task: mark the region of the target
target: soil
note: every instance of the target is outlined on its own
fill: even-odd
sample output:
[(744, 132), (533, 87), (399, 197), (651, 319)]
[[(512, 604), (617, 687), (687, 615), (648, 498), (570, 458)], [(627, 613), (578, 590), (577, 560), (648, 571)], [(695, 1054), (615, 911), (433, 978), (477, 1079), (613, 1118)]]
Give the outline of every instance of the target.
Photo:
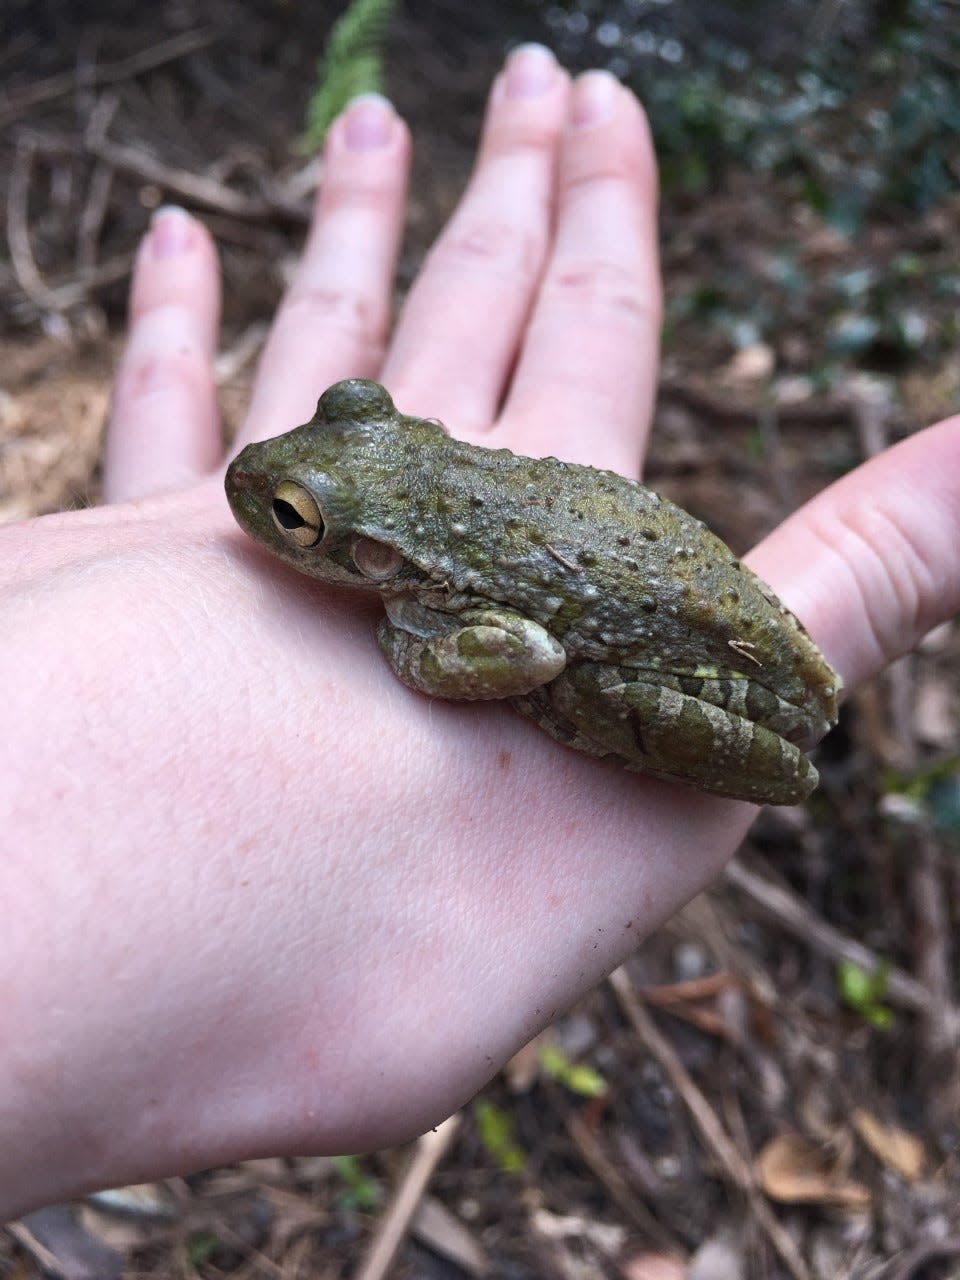
[[(960, 1274), (960, 1151), (956, 926), (960, 918), (960, 864), (957, 860), (960, 629), (951, 624), (848, 702), (839, 728), (818, 752), (823, 785), (803, 809), (762, 812), (730, 875), (642, 945), (626, 969), (564, 1017), (490, 1085), (436, 1158), (419, 1213), (404, 1233), (391, 1277), (615, 1277), (619, 1280), (864, 1276), (924, 1280)], [(227, 435), (242, 417), (262, 337), (303, 238), (312, 162), (296, 147), (324, 33), (340, 5), (218, 0), (111, 6), (8, 0), (6, 44), (0, 49), (0, 192), (6, 213), (0, 273), (0, 520), (14, 520), (98, 501), (102, 433), (123, 329), (130, 260), (155, 206), (175, 200), (202, 214), (221, 245), (226, 297), (219, 379)], [(960, 237), (960, 206), (945, 200), (918, 218), (880, 217), (849, 239), (819, 219), (789, 185), (733, 173), (705, 197), (664, 199), (663, 256), (670, 319), (648, 480), (744, 550), (808, 497), (875, 451), (957, 408), (960, 363), (873, 349), (870, 360), (844, 364), (825, 390), (810, 373), (823, 357), (822, 302), (836, 273), (887, 272), (907, 254), (952, 263)], [(348, 1162), (317, 1158), (263, 1160), (35, 1214), (0, 1238), (0, 1269), (12, 1276), (217, 1275), (346, 1276), (356, 1273), (406, 1176), (410, 1153), (390, 1151)], [(387, 54), (391, 96), (414, 130), (416, 154), (398, 292), (402, 295), (469, 173), (487, 86), (510, 44), (549, 36), (538, 5), (410, 0), (392, 25)], [(765, 337), (740, 343), (687, 304), (719, 281), (779, 310)], [(772, 280), (785, 252), (811, 283), (788, 307)]]

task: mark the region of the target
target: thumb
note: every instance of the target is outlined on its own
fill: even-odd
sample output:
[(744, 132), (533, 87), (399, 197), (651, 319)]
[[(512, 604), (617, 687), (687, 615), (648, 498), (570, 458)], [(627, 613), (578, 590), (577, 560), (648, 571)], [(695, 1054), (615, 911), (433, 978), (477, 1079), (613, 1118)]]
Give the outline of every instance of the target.
[(747, 559), (754, 570), (773, 585), (788, 606), (800, 617), (849, 688), (858, 684), (913, 647), (933, 627), (960, 612), (960, 416), (920, 432), (869, 461), (822, 492), (794, 514), (756, 548)]

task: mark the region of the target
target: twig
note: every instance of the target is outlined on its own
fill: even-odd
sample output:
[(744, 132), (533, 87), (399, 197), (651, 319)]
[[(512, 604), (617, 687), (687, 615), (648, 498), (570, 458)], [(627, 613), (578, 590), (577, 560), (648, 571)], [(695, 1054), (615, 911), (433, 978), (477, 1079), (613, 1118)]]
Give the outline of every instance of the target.
[(604, 1186), (612, 1199), (634, 1228), (640, 1231), (652, 1242), (669, 1251), (680, 1252), (677, 1242), (631, 1188), (614, 1162), (606, 1155), (597, 1139), (580, 1115), (570, 1111), (564, 1118), (568, 1134), (578, 1149), (585, 1163)]
[(223, 1216), (218, 1215), (215, 1225), (216, 1236), (226, 1243), (233, 1246), (245, 1259), (253, 1274), (273, 1276), (276, 1280), (282, 1280), (289, 1275), (286, 1267), (276, 1262), (233, 1229)]
[(921, 1266), (937, 1259), (954, 1257), (960, 1255), (960, 1237), (950, 1237), (940, 1240), (931, 1240), (921, 1243), (903, 1255), (889, 1273), (887, 1280), (910, 1280)]
[[(705, 413), (722, 421), (739, 422), (755, 422), (765, 408), (761, 403), (733, 399), (729, 397), (716, 395), (705, 389), (678, 378), (666, 377), (660, 380), (659, 391), (662, 396), (679, 400), (694, 411)], [(844, 398), (812, 399), (798, 403), (776, 404), (776, 412), (778, 423), (805, 422), (812, 421), (827, 424), (842, 424), (850, 421), (852, 415), (851, 404)]]
[(706, 975), (702, 977), (655, 985), (641, 987), (641, 994), (644, 1002), (663, 1006), (682, 1001), (696, 1001), (714, 998), (730, 988), (740, 986), (739, 980), (732, 972), (718, 971)]
[(667, 1013), (690, 1023), (707, 1034), (729, 1041), (732, 1037), (730, 1028), (725, 1020), (715, 1010), (703, 1007), (703, 1001), (715, 998), (725, 991), (742, 985), (734, 974), (727, 972), (718, 972), (703, 978), (642, 988), (641, 994), (645, 1003), (661, 1009)]
[(759, 1224), (777, 1253), (795, 1280), (813, 1280), (792, 1239), (776, 1218), (756, 1184), (752, 1169), (727, 1134), (706, 1097), (692, 1079), (670, 1043), (660, 1032), (644, 1008), (625, 969), (621, 967), (608, 978), (622, 1009), (646, 1048), (660, 1064), (687, 1108), (703, 1142), (732, 1184), (746, 1197)]
[(857, 429), (861, 450), (865, 458), (872, 458), (885, 450), (888, 442), (887, 424), (890, 414), (890, 404), (887, 399), (878, 395), (869, 395), (856, 385), (856, 380), (851, 380), (849, 391), (849, 404), (852, 416)]
[(57, 1277), (63, 1277), (65, 1273), (60, 1261), (55, 1254), (38, 1240), (29, 1229), (19, 1222), (14, 1221), (5, 1225), (3, 1230), (14, 1238), (20, 1245), (47, 1274)]
[(99, 238), (108, 207), (114, 172), (113, 167), (101, 161), (95, 165), (89, 184), (87, 197), (78, 222), (76, 259), (78, 268), (82, 276), (86, 277), (95, 270)]
[(72, 279), (52, 287), (43, 279), (32, 252), (28, 220), (29, 194), (34, 154), (40, 142), (25, 131), (19, 136), (7, 192), (7, 236), (14, 275), (23, 293), (39, 314), (62, 313), (83, 300), (94, 289), (114, 283), (129, 274), (133, 258), (131, 253), (121, 254), (83, 272), (81, 279)]
[(21, 138), (17, 145), (8, 189), (7, 208), (7, 235), (13, 268), (18, 282), (25, 293), (44, 311), (59, 311), (63, 309), (62, 299), (47, 286), (40, 273), (33, 255), (29, 237), (28, 204), (34, 152), (34, 145)]
[(242, 195), (215, 181), (168, 165), (135, 147), (103, 139), (88, 141), (87, 146), (93, 154), (115, 167), (172, 192), (196, 204), (235, 216), (263, 217), (273, 212), (265, 202)]
[(308, 204), (288, 197), (282, 191), (260, 199), (246, 196), (234, 190), (219, 177), (198, 175), (167, 165), (145, 151), (109, 140), (107, 133), (118, 104), (116, 97), (107, 95), (92, 115), (84, 136), (84, 148), (102, 161), (174, 192), (186, 199), (225, 214), (247, 218), (264, 218), (279, 211), (306, 219), (309, 215)]
[[(99, 159), (94, 167), (88, 188), (88, 193), (78, 225), (76, 262), (81, 275), (88, 275), (95, 269), (99, 236), (108, 207), (114, 172), (113, 166)], [(114, 94), (105, 94), (96, 104), (90, 115), (85, 134), (86, 139), (103, 138), (119, 106), (119, 98)]]
[[(90, 87), (117, 83), (181, 57), (209, 45), (220, 37), (210, 29), (196, 29), (189, 32), (181, 33), (119, 61), (93, 68), (86, 79)], [(56, 99), (73, 91), (79, 79), (74, 69), (37, 82), (0, 102), (0, 125), (6, 124), (38, 104)]]
[[(939, 847), (931, 832), (922, 829), (918, 833), (917, 856), (910, 882), (912, 900), (917, 919), (916, 940), (918, 973), (925, 989), (929, 991), (935, 1006), (935, 1014), (924, 1018), (923, 1032), (929, 1052), (939, 1059), (956, 1047), (957, 1028), (945, 1014), (951, 1003), (950, 929)], [(952, 1074), (956, 1082), (957, 1064), (951, 1060)], [(939, 1069), (936, 1074), (943, 1080)]]
[(745, 988), (749, 998), (769, 1011), (779, 1006), (778, 993), (767, 969), (755, 960), (751, 953), (730, 940), (728, 926), (722, 921), (716, 894), (709, 892), (696, 896), (681, 912), (676, 919), (679, 925), (699, 938), (715, 958), (722, 971), (733, 974)]
[[(116, 255), (97, 266), (81, 279), (73, 278), (52, 286), (52, 294), (58, 303), (52, 310), (61, 314), (81, 302), (101, 288), (105, 288), (129, 277), (135, 255), (131, 251)], [(10, 305), (11, 312), (21, 323), (33, 320), (51, 311), (50, 307), (38, 303), (36, 299), (28, 295), (22, 295), (13, 299)]]
[(388, 1273), (394, 1258), (409, 1228), (435, 1169), (448, 1148), (460, 1125), (460, 1116), (458, 1112), (418, 1140), (413, 1155), (392, 1201), (381, 1218), (371, 1247), (356, 1276), (356, 1280), (382, 1280)]
[(960, 1009), (951, 1004), (944, 1006), (938, 998), (921, 983), (900, 968), (886, 966), (871, 948), (846, 936), (818, 916), (796, 895), (747, 869), (740, 861), (734, 859), (724, 870), (725, 878), (735, 887), (748, 895), (753, 902), (795, 936), (831, 958), (850, 962), (869, 973), (877, 973), (882, 969), (885, 974), (884, 997), (903, 1007), (926, 1016), (940, 1016), (951, 1037), (960, 1036)]
[(621, 967), (610, 976), (609, 981), (624, 1012), (645, 1045), (665, 1070), (686, 1105), (703, 1140), (729, 1180), (742, 1192), (749, 1192), (754, 1185), (753, 1175), (748, 1165), (728, 1137), (705, 1096), (695, 1084), (666, 1038), (661, 1034), (644, 1008), (625, 970)]
[(122, 170), (173, 193), (190, 202), (221, 213), (248, 219), (265, 219), (280, 213), (304, 222), (309, 220), (309, 208), (306, 204), (288, 201), (281, 195), (271, 198), (244, 195), (213, 179), (170, 166), (137, 148), (105, 139), (87, 141), (87, 149), (102, 160)]
[(160, 186), (182, 198), (229, 217), (245, 221), (272, 218), (278, 214), (304, 224), (310, 222), (311, 204), (309, 198), (301, 198), (293, 188), (264, 183), (265, 191), (260, 197), (244, 195), (216, 180), (170, 166), (136, 147), (113, 142), (106, 138), (94, 116), (82, 138), (23, 125), (17, 132), (18, 141), (44, 152), (73, 155), (79, 147), (106, 163), (144, 181)]

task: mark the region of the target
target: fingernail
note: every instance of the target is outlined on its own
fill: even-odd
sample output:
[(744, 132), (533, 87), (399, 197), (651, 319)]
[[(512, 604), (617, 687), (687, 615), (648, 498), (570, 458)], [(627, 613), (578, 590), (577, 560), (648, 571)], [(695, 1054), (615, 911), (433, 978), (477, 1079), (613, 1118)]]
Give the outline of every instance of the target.
[(596, 125), (602, 122), (612, 114), (620, 82), (610, 73), (604, 70), (594, 70), (582, 74), (575, 82), (572, 99), (571, 122), (574, 127), (587, 127)]
[(346, 110), (344, 136), (348, 148), (355, 151), (375, 150), (387, 144), (392, 134), (395, 112), (389, 100), (380, 94), (369, 93), (355, 97)]
[(153, 254), (158, 258), (165, 258), (184, 252), (189, 246), (193, 231), (193, 220), (186, 210), (176, 205), (164, 205), (156, 209), (151, 218), (150, 243)]
[(517, 98), (536, 96), (543, 93), (552, 86), (557, 65), (553, 54), (546, 46), (536, 43), (526, 43), (513, 50), (507, 59), (505, 71), (507, 96)]

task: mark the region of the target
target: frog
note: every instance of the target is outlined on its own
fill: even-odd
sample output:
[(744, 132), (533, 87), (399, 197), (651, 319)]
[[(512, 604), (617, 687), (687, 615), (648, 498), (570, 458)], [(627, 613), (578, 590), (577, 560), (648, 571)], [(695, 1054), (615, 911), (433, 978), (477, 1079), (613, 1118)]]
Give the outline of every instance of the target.
[(242, 449), (226, 472), (226, 495), (238, 525), (262, 547), (298, 571), (329, 583), (379, 595), (384, 609), (376, 630), (380, 650), (401, 682), (425, 695), (453, 700), (504, 700), (565, 746), (631, 770), (685, 783), (711, 794), (761, 804), (790, 805), (805, 800), (819, 782), (807, 753), (836, 723), (841, 680), (794, 615), (705, 523), (631, 477), (550, 457), (534, 458), (458, 440), (437, 420), (403, 414), (380, 383), (356, 378), (339, 381), (324, 391), (310, 422)]

